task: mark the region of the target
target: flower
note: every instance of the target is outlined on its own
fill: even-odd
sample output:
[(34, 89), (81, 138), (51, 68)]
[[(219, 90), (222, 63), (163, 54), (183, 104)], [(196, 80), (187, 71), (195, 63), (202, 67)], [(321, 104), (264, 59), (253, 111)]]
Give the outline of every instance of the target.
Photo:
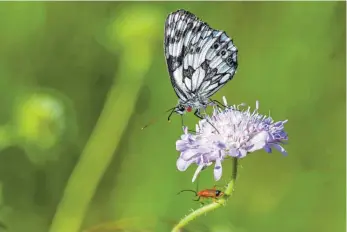
[(214, 163), (214, 177), (217, 182), (222, 177), (222, 161), (229, 157), (243, 158), (252, 152), (262, 149), (271, 154), (273, 148), (279, 150), (283, 155), (287, 155), (286, 150), (281, 146), (288, 138), (287, 134), (284, 130), (284, 124), (289, 120), (280, 121), (276, 122), (269, 116), (262, 115), (258, 113), (258, 102), (256, 102), (256, 109), (252, 112), (249, 107), (245, 110), (241, 110), (239, 106), (244, 106), (244, 103), (237, 106), (228, 106), (225, 96), (223, 99), (226, 108), (222, 109), (215, 106), (212, 115), (200, 120), (196, 127), (196, 133), (189, 133), (187, 126), (183, 128), (184, 133), (176, 143), (176, 149), (181, 153), (176, 164), (179, 171), (184, 171), (193, 163), (197, 164), (198, 166), (192, 180), (194, 182), (200, 171)]

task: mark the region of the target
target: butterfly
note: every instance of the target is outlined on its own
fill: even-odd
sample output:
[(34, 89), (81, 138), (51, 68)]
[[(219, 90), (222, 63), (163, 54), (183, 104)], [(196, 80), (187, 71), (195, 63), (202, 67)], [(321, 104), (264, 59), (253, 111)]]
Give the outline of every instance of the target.
[(195, 110), (194, 115), (201, 119), (203, 118), (200, 113), (201, 109), (206, 109), (207, 105), (222, 104), (215, 100), (211, 100), (210, 97), (231, 80), (236, 72), (238, 65), (237, 57), (238, 51), (231, 38), (223, 31), (214, 29), (193, 14), (185, 10), (181, 9), (169, 14), (165, 22), (164, 47), (164, 51), (168, 70), (172, 86), (178, 98), (178, 103), (173, 109), (168, 117), (168, 121), (174, 112), (181, 115)]

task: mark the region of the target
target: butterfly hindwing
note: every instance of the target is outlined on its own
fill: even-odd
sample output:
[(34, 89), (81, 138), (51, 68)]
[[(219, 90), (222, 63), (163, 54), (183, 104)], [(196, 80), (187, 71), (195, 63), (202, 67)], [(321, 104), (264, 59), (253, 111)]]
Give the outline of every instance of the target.
[(202, 21), (190, 12), (183, 10), (178, 10), (168, 16), (165, 26), (165, 55), (172, 84), (177, 95), (183, 101), (190, 99), (198, 94), (207, 98), (211, 96), (229, 81), (233, 78), (237, 67), (237, 50), (232, 41), (225, 32), (213, 29), (206, 23)]

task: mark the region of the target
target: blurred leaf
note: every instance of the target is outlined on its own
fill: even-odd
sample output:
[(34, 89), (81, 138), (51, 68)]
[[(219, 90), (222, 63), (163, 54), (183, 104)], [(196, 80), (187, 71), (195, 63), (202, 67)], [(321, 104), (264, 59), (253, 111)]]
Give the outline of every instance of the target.
[(57, 149), (61, 142), (69, 138), (63, 135), (73, 136), (76, 132), (76, 126), (73, 113), (68, 104), (67, 99), (56, 91), (45, 91), (41, 90), (36, 92), (32, 91), (27, 92), (18, 97), (13, 114), (13, 121), (15, 134), (14, 136), (19, 144), (26, 149), (28, 156), (33, 163), (43, 163), (47, 160), (56, 159), (57, 153), (52, 151), (52, 149)]
[[(164, 24), (167, 14), (181, 8), (191, 11), (213, 27), (226, 31), (232, 37), (239, 50), (239, 69), (234, 79), (214, 95), (213, 99), (220, 100), (223, 95), (234, 104), (245, 102), (253, 107), (255, 100), (260, 100), (260, 112), (270, 112), (274, 119), (289, 119), (288, 132), (290, 137), (287, 158), (275, 153), (270, 155), (261, 152), (244, 160), (234, 195), (227, 206), (200, 219), (188, 226), (188, 231), (228, 230), (229, 222), (238, 230), (275, 232), (312, 231), (341, 231), (345, 230), (346, 162), (345, 130), (346, 104), (346, 2), (335, 2), (26, 2), (0, 2), (0, 148), (5, 148), (1, 154), (2, 165), (0, 179), (4, 184), (4, 199), (15, 212), (2, 221), (13, 232), (48, 232), (54, 212), (65, 209), (59, 232), (68, 232), (80, 224), (88, 209), (84, 224), (89, 225), (137, 215), (144, 218), (150, 213), (155, 217), (165, 217), (177, 220), (187, 213), (187, 209), (198, 206), (188, 197), (175, 197), (178, 191), (185, 188), (196, 188), (191, 182), (194, 168), (179, 173), (175, 165), (178, 154), (175, 148), (175, 142), (182, 132), (179, 116), (168, 125), (162, 112), (178, 101), (172, 89), (163, 53), (163, 40)], [(47, 162), (39, 169), (49, 185), (43, 184), (37, 174), (37, 166), (28, 162), (26, 155), (36, 163), (59, 157), (55, 162)], [(201, 175), (201, 186), (214, 186), (212, 169)], [(68, 177), (75, 175), (74, 167), (84, 166), (83, 171), (64, 191)], [(52, 102), (45, 106), (35, 100), (29, 104), (16, 104), (20, 102), (30, 102), (35, 94)], [(172, 225), (157, 223), (156, 232), (170, 231)], [(145, 131), (139, 129), (154, 117), (161, 119)], [(192, 115), (185, 115), (185, 124), (194, 125), (198, 120)], [(223, 175), (227, 179), (230, 174), (230, 162), (223, 163)], [(80, 147), (86, 145), (92, 157), (86, 156)], [(38, 206), (34, 201), (42, 196), (44, 204)], [(148, 93), (140, 95), (142, 86), (148, 86)], [(105, 122), (99, 126), (98, 116)], [(30, 114), (21, 110), (25, 106)], [(57, 206), (60, 200), (63, 206)]]
[(1, 181), (0, 184), (0, 232), (3, 232), (8, 231), (8, 227), (4, 221), (6, 221), (8, 215), (12, 210), (13, 209), (9, 207), (5, 204), (3, 196), (3, 185)]
[(46, 16), (44, 2), (0, 2), (0, 29), (1, 33), (0, 40), (0, 45), (12, 46), (16, 46), (16, 44), (26, 40), (28, 36), (34, 35), (40, 27), (44, 25)]
[(153, 218), (125, 218), (114, 222), (108, 222), (104, 223), (94, 226), (89, 229), (83, 230), (83, 232), (120, 232), (124, 231), (131, 232), (148, 232), (153, 231), (153, 229), (157, 221)]
[[(50, 232), (70, 231), (75, 232), (80, 228), (88, 206), (98, 186), (100, 180), (107, 168), (115, 151), (119, 144), (122, 136), (125, 132), (130, 118), (135, 109), (137, 99), (146, 74), (150, 66), (153, 57), (151, 53), (146, 53), (143, 58), (144, 62), (137, 63), (138, 67), (131, 68), (127, 66), (134, 63), (130, 61), (132, 57), (136, 57), (138, 51), (135, 49), (127, 49), (122, 52), (120, 67), (117, 73), (117, 82), (114, 83), (108, 94), (104, 107), (86, 146), (83, 151), (78, 164), (75, 168), (67, 184), (64, 197), (59, 205), (51, 226)], [(150, 40), (142, 40), (140, 36), (138, 39), (144, 43), (135, 44), (135, 48), (139, 48), (143, 46), (151, 48), (154, 42)], [(78, 184), (85, 181), (86, 174), (91, 177), (85, 185), (82, 191)], [(120, 40), (126, 44), (128, 42)], [(78, 206), (73, 206), (73, 204), (78, 204)], [(83, 191), (83, 197), (80, 196)], [(126, 35), (132, 36), (130, 33)], [(122, 35), (117, 34), (117, 37)]]
[(230, 225), (226, 225), (222, 226), (224, 225), (214, 226), (211, 230), (211, 232), (247, 232), (247, 230), (240, 228), (238, 228), (234, 226), (229, 223), (228, 224)]
[(159, 39), (161, 35), (162, 27), (160, 20), (163, 16), (161, 12), (155, 7), (144, 6), (140, 7), (136, 6), (129, 6), (117, 11), (111, 22), (105, 22), (106, 30), (96, 35), (99, 42), (105, 46), (111, 51), (115, 51), (117, 52), (122, 49), (126, 52), (128, 50), (132, 50), (131, 54), (135, 53), (141, 56), (133, 56), (131, 57), (137, 61), (132, 62), (132, 68), (137, 68), (138, 65), (142, 66), (141, 63), (146, 62), (142, 65), (149, 65), (145, 58), (147, 57), (146, 53), (148, 53), (148, 44), (154, 42)]

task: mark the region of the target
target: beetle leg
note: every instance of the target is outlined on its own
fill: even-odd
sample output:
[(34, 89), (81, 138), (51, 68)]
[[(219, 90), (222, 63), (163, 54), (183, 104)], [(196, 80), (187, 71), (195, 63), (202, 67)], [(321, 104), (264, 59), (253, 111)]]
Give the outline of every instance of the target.
[(199, 200), (202, 199), (200, 195), (196, 200), (193, 201), (199, 201), (200, 205), (203, 206), (205, 204), (201, 201)]
[(202, 201), (200, 201), (200, 205), (203, 206), (205, 203)]

